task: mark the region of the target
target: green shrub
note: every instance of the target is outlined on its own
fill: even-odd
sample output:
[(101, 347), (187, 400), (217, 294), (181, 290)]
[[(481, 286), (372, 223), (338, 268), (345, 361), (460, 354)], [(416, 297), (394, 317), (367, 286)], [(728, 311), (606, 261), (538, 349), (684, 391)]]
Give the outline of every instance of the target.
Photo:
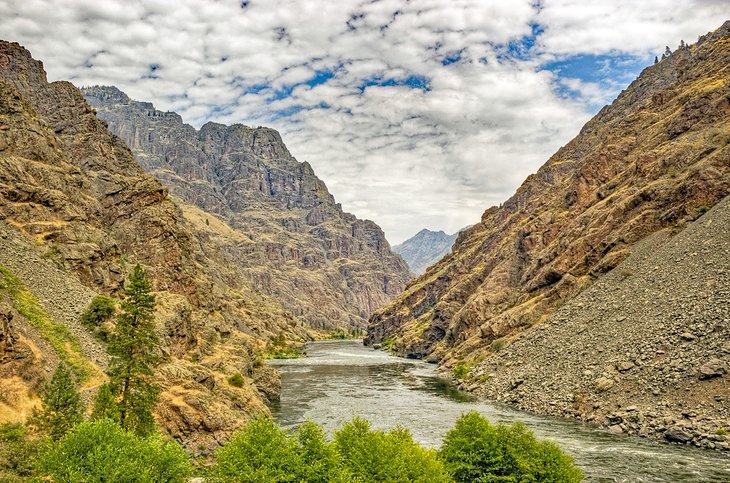
[(144, 438), (125, 431), (113, 421), (107, 419), (82, 423), (42, 454), (40, 461), (40, 474), (45, 478), (58, 483), (91, 482), (124, 482), (147, 483), (165, 482), (170, 483), (185, 482), (191, 470), (188, 456), (180, 446), (173, 442), (164, 441), (158, 434)]
[(107, 341), (110, 334), (109, 328), (107, 324), (112, 318), (116, 310), (116, 304), (114, 299), (105, 295), (96, 295), (92, 300), (84, 313), (80, 317), (82, 324), (92, 331), (92, 333), (103, 341)]
[(7, 423), (0, 425), (0, 481), (7, 483), (12, 483), (25, 481), (35, 474), (39, 449), (43, 444), (42, 440), (33, 440), (28, 437), (26, 429), (23, 425)]
[(523, 482), (568, 483), (581, 481), (582, 473), (573, 463), (572, 458), (562, 452), (558, 446), (551, 442), (537, 440), (524, 424), (518, 423), (511, 425), (492, 425), (486, 418), (475, 412), (471, 412), (459, 418), (454, 428), (446, 434), (443, 445), (439, 454), (446, 467), (457, 482), (489, 481), (512, 482)]
[(241, 374), (237, 373), (228, 378), (229, 385), (230, 383), (232, 386), (240, 388), (244, 386), (245, 382), (245, 380)]
[(435, 451), (423, 448), (414, 442), (409, 432), (403, 428), (396, 428), (387, 433), (377, 430), (371, 430), (368, 421), (356, 418), (334, 433), (334, 442), (344, 467), (352, 476), (355, 481), (380, 482), (447, 482), (451, 480), (442, 462), (438, 459)]
[(49, 435), (53, 440), (57, 440), (83, 420), (84, 404), (68, 369), (62, 361), (58, 366), (51, 379), (45, 386), (41, 394), (41, 400), (42, 404), (40, 408), (34, 408), (29, 424)]
[(457, 363), (452, 370), (452, 374), (455, 379), (461, 380), (465, 379), (468, 375), (471, 368), (467, 365), (463, 363)]
[(490, 348), (492, 352), (496, 353), (500, 351), (504, 348), (505, 344), (505, 343), (504, 339), (500, 338), (495, 340), (490, 344)]
[(252, 419), (241, 431), (236, 433), (216, 454), (216, 464), (212, 473), (221, 481), (229, 482), (234, 481), (261, 482), (282, 482), (299, 481), (296, 477), (302, 467), (302, 459), (298, 453), (296, 444), (274, 421), (264, 418)]
[(301, 468), (298, 475), (298, 481), (305, 481), (310, 483), (343, 482), (348, 482), (352, 480), (347, 471), (342, 466), (339, 455), (333, 443), (327, 441), (324, 430), (315, 423), (308, 421), (300, 425), (295, 435), (298, 446), (297, 450), (301, 459)]

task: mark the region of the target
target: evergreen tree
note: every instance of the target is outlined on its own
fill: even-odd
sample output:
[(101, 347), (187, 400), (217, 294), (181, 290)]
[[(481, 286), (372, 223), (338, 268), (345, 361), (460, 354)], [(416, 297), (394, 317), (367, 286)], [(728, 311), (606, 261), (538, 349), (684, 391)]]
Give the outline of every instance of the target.
[(53, 440), (58, 440), (77, 424), (83, 420), (84, 407), (79, 393), (75, 385), (70, 372), (64, 363), (60, 363), (53, 375), (51, 381), (45, 386), (41, 395), (41, 408), (33, 411), (29, 423), (36, 428), (49, 434)]
[(106, 419), (110, 419), (115, 421), (119, 421), (119, 409), (116, 400), (109, 384), (104, 384), (99, 389), (94, 400), (91, 418), (93, 420)]
[(148, 435), (154, 428), (153, 408), (156, 404), (159, 390), (150, 380), (154, 367), (161, 362), (156, 350), (159, 342), (154, 330), (154, 320), (155, 298), (151, 293), (151, 284), (145, 270), (137, 263), (130, 276), (129, 281), (124, 293), (125, 297), (121, 304), (121, 312), (117, 319), (116, 329), (110, 340), (108, 350), (111, 357), (109, 371), (111, 392), (118, 400), (118, 420), (123, 428), (141, 435)]
[(654, 64), (657, 64), (659, 61), (658, 57), (656, 56), (655, 55)]

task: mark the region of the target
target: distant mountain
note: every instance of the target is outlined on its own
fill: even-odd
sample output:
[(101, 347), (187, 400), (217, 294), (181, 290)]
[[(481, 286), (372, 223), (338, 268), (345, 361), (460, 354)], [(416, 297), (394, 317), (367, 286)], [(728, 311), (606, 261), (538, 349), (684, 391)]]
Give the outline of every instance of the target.
[(458, 234), (447, 234), (443, 231), (433, 231), (424, 229), (402, 243), (393, 247), (393, 251), (402, 256), (413, 273), (417, 275), (421, 275), (425, 273), (427, 268), (442, 258), (451, 251), (452, 246)]
[(206, 231), (221, 223), (230, 228), (227, 233), (216, 235), (217, 251), (228, 260), (228, 264), (263, 293), (274, 298), (306, 325), (320, 329), (340, 329), (364, 328), (368, 315), (402, 291), (411, 275), (401, 257), (392, 252), (381, 228), (372, 221), (359, 219), (343, 210), (307, 162), (298, 162), (285, 146), (278, 132), (270, 128), (207, 123), (198, 130), (184, 123), (178, 113), (157, 111), (151, 103), (134, 101), (116, 87), (96, 86), (82, 89), (85, 98), (97, 111), (98, 116), (107, 122), (110, 130), (126, 142), (142, 166), (170, 188), (171, 194), (180, 200), (186, 218), (204, 222), (196, 224)]

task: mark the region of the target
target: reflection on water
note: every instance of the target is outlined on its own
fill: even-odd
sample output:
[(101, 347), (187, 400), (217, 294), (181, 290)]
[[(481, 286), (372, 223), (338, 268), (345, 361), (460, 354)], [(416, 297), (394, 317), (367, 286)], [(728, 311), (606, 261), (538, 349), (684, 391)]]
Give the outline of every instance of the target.
[(370, 420), (374, 427), (385, 428), (401, 425), (409, 429), (417, 441), (424, 445), (437, 446), (458, 417), (465, 412), (477, 410), (494, 422), (524, 421), (539, 437), (553, 440), (573, 456), (586, 475), (586, 481), (607, 482), (730, 482), (730, 458), (721, 454), (684, 447), (672, 446), (632, 437), (617, 436), (574, 422), (536, 416), (514, 410), (499, 404), (476, 400), (473, 396), (463, 393), (435, 375), (433, 366), (419, 361), (401, 359), (363, 347), (359, 341), (329, 341), (312, 343), (307, 348), (308, 358), (273, 362), (282, 374), (282, 399), (271, 406), (274, 416), (285, 428), (293, 427), (306, 420), (316, 421), (330, 431), (356, 416)]

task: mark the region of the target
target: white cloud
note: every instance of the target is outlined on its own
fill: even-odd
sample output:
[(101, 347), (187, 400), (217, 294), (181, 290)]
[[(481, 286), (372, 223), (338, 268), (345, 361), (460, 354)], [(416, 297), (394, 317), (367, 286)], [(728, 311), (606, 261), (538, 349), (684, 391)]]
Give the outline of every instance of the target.
[[(695, 0), (667, 6), (665, 1), (586, 1), (394, 0), (369, 1), (361, 0), (250, 0), (243, 9), (240, 1), (160, 0), (0, 0), (0, 31), (6, 40), (20, 41), (45, 63), (50, 79), (70, 79), (78, 85), (115, 84), (134, 98), (154, 102), (158, 108), (175, 110), (194, 126), (210, 120), (272, 126), (280, 130), (290, 150), (301, 161), (308, 160), (346, 210), (379, 223), (394, 244), (425, 227), (452, 232), (478, 220), (484, 208), (504, 201), (530, 172), (535, 171), (557, 148), (573, 137), (595, 108), (624, 81), (601, 83), (540, 70), (541, 63), (579, 54), (647, 54), (714, 29), (725, 20), (727, 3), (719, 0)], [(510, 55), (506, 44), (529, 36), (536, 21), (544, 30), (528, 55)], [(319, 71), (331, 71), (333, 76), (317, 86), (306, 84)], [(442, 66), (445, 56), (460, 56), (458, 62)], [(414, 86), (379, 84), (410, 79)], [(559, 89), (567, 89), (575, 95), (563, 100)], [(275, 94), (291, 89), (291, 95), (274, 99)]]

